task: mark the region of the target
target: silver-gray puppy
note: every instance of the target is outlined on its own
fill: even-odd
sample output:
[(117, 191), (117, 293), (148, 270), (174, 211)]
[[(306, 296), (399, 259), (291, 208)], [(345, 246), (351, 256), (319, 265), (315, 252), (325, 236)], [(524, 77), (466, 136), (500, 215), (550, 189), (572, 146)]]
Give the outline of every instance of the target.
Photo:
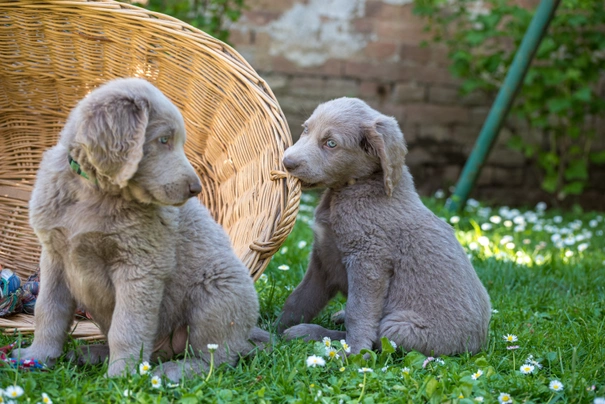
[[(289, 172), (300, 179), (305, 187), (328, 187), (315, 212), (314, 243), (308, 268), (303, 280), (287, 300), (279, 324), (279, 331), (298, 323), (284, 332), (288, 338), (302, 337), (317, 340), (325, 336), (338, 339), (346, 338), (353, 354), (365, 349), (377, 348), (381, 337), (387, 337), (405, 349), (435, 355), (477, 352), (486, 341), (491, 311), (489, 297), (450, 226), (437, 217), (423, 205), (415, 189), (412, 178), (404, 162), (407, 151), (403, 136), (395, 119), (381, 114), (359, 99), (341, 98), (319, 105), (304, 125), (304, 131), (296, 144), (285, 151), (283, 162)], [(299, 324), (313, 319), (338, 291), (348, 296), (345, 317), (346, 332), (327, 330), (315, 324)]]
[(248, 339), (257, 321), (259, 305), (253, 282), (247, 269), (235, 255), (226, 234), (197, 199), (190, 199), (201, 191), (201, 183), (183, 150), (186, 136), (183, 118), (177, 108), (154, 86), (142, 79), (118, 79), (99, 87), (82, 100), (70, 114), (57, 144), (44, 154), (30, 203), (30, 221), (42, 245), (41, 266), (41, 286), (35, 312), (36, 329), (32, 346), (12, 355), (52, 362), (61, 354), (78, 303), (87, 309), (107, 337), (108, 346), (94, 345), (79, 354), (88, 362), (102, 361), (109, 353), (108, 377), (135, 370), (137, 363), (161, 357), (168, 358), (185, 350), (187, 341), (197, 357), (184, 361), (163, 363), (163, 371), (172, 381), (205, 368), (209, 358), (208, 344), (217, 344), (214, 363), (235, 362), (239, 354), (252, 349)]

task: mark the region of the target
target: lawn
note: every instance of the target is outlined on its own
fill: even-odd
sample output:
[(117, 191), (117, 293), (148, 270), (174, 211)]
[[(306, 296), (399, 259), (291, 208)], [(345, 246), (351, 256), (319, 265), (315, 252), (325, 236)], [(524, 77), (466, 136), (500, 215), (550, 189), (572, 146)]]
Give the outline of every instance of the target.
[[(419, 353), (396, 350), (385, 340), (383, 352), (373, 354), (365, 361), (361, 355), (349, 356), (345, 362), (327, 358), (324, 343), (285, 342), (278, 339), (272, 349), (243, 360), (235, 367), (221, 366), (210, 375), (188, 380), (176, 386), (164, 382), (154, 388), (150, 374), (111, 379), (103, 378), (106, 366), (77, 367), (62, 359), (51, 371), (20, 372), (4, 367), (0, 369), (0, 387), (20, 386), (24, 391), (16, 402), (43, 402), (42, 392), (54, 403), (105, 402), (183, 402), (361, 402), (365, 403), (406, 402), (449, 402), (453, 403), (492, 402), (558, 402), (593, 403), (596, 398), (605, 396), (605, 221), (600, 213), (579, 211), (561, 212), (539, 205), (531, 209), (516, 210), (505, 207), (487, 207), (471, 200), (462, 215), (452, 216), (443, 209), (444, 200), (437, 195), (424, 201), (436, 214), (451, 223), (491, 297), (493, 311), (488, 343), (483, 351), (474, 356), (427, 358)], [(287, 297), (304, 275), (312, 242), (311, 222), (316, 196), (305, 193), (295, 229), (256, 285), (261, 303), (261, 327), (270, 329)], [(329, 319), (332, 313), (344, 307), (343, 297), (332, 302), (315, 321), (336, 329)], [(15, 337), (1, 337), (2, 346), (14, 341)], [(341, 349), (340, 341), (331, 341), (333, 349)]]

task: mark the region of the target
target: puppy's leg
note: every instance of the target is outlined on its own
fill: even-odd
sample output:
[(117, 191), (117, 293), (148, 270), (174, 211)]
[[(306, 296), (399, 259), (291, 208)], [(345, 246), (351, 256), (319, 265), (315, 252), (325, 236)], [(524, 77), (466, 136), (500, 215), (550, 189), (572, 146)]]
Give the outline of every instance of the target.
[[(413, 311), (403, 310), (386, 315), (381, 321), (379, 329), (379, 336), (388, 338), (407, 351), (416, 350), (426, 355), (436, 356), (457, 354), (467, 352), (475, 353), (482, 349), (482, 339), (476, 334), (459, 329), (455, 323), (446, 326), (436, 325), (434, 320), (429, 321)], [(464, 324), (462, 320), (457, 324)]]
[(319, 325), (313, 324), (300, 324), (286, 329), (284, 335), (285, 339), (290, 340), (297, 338), (302, 338), (306, 341), (319, 341), (326, 337), (328, 337), (333, 340), (346, 339), (346, 332), (342, 331), (329, 330)]
[[(149, 361), (153, 350), (158, 327), (159, 315), (163, 291), (163, 281), (157, 273), (150, 273), (148, 268), (143, 269), (132, 267), (113, 268), (114, 274), (112, 279), (115, 289), (115, 304), (108, 336), (108, 340), (110, 351), (110, 359), (107, 374), (110, 377), (121, 375), (125, 369), (134, 370), (140, 361)], [(145, 274), (137, 276), (137, 273)]]
[(347, 268), (347, 273), (349, 280), (349, 291), (345, 315), (345, 325), (347, 332), (347, 341), (351, 348), (351, 353), (359, 353), (361, 349), (371, 349), (378, 338), (378, 330), (384, 307), (390, 276), (384, 262), (380, 257), (384, 255), (379, 254), (368, 247), (365, 251), (349, 255), (344, 258)]
[[(189, 311), (187, 315), (187, 322), (189, 326), (189, 344), (195, 358), (164, 363), (157, 373), (162, 373), (171, 380), (177, 381), (186, 376), (196, 375), (208, 371), (211, 356), (209, 344), (218, 345), (212, 354), (215, 367), (225, 362), (234, 365), (241, 355), (249, 354), (254, 348), (253, 344), (248, 341), (250, 337), (262, 340), (267, 338), (269, 334), (254, 328), (258, 317), (258, 299), (251, 279), (240, 272), (232, 278), (226, 275), (222, 278), (217, 277), (213, 279), (209, 277), (205, 282), (195, 286), (190, 292), (190, 301), (186, 303)], [(219, 269), (215, 272), (225, 274), (228, 270)], [(238, 261), (235, 265), (242, 265)]]
[(59, 256), (52, 253), (43, 246), (40, 263), (40, 276), (42, 280), (35, 308), (35, 324), (34, 341), (30, 347), (13, 351), (13, 358), (36, 359), (49, 365), (54, 364), (54, 359), (60, 356), (75, 312), (75, 302), (67, 286), (64, 276), (63, 264)]
[(393, 341), (400, 347), (407, 351), (412, 350), (416, 350), (427, 355), (434, 354), (428, 351), (430, 336), (434, 331), (428, 326), (428, 322), (415, 312), (406, 310), (388, 314), (381, 320), (379, 330), (379, 337), (385, 337)]
[(281, 333), (287, 328), (293, 325), (301, 323), (308, 323), (316, 316), (337, 293), (339, 289), (336, 285), (330, 283), (330, 275), (327, 271), (341, 271), (342, 264), (338, 263), (336, 267), (328, 269), (322, 261), (321, 254), (316, 247), (313, 248), (308, 268), (302, 281), (287, 299), (281, 316), (278, 325), (278, 332)]

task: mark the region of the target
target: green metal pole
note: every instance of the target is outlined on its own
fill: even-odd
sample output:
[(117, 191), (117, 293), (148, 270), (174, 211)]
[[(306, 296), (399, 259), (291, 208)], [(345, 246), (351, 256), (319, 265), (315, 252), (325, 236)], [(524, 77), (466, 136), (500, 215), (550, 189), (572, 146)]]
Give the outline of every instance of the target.
[(542, 0), (539, 5), (510, 67), (503, 84), (499, 91), (472, 151), (466, 163), (459, 179), (454, 193), (448, 202), (447, 207), (450, 211), (456, 211), (465, 205), (469, 195), (484, 163), (499, 132), (503, 122), (509, 111), (515, 97), (522, 84), (528, 68), (555, 12), (560, 0)]

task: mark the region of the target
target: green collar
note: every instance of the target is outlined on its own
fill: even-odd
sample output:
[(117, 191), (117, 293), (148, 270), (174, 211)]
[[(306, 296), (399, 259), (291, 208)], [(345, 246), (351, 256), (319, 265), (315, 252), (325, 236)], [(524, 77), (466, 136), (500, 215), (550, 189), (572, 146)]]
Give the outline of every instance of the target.
[(68, 155), (68, 158), (69, 164), (72, 170), (79, 175), (88, 180), (90, 180), (90, 178), (88, 174), (82, 170), (78, 162), (75, 161), (71, 156), (72, 155)]

